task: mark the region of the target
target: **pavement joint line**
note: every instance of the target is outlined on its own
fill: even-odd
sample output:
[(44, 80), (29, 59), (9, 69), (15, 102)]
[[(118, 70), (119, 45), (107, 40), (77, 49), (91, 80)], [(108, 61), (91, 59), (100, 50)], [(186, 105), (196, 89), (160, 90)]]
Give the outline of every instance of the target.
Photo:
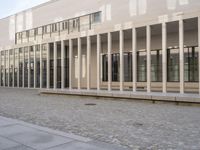
[(77, 141), (86, 143), (94, 140), (92, 140), (92, 139), (84, 137), (79, 136), (74, 134), (68, 133), (63, 132), (58, 130), (54, 130), (47, 127), (44, 127), (33, 124), (28, 123), (23, 121), (10, 118), (6, 118), (1, 116), (2, 118), (7, 119), (7, 120), (12, 122), (13, 121), (14, 121), (16, 125), (20, 125), (22, 126), (31, 128), (36, 130), (41, 131), (45, 133), (45, 132), (49, 134), (53, 134), (61, 137), (70, 139), (74, 141)]
[[(59, 147), (63, 145), (68, 144), (75, 142), (75, 140), (68, 142), (58, 145), (56, 145), (52, 147), (44, 149), (42, 150), (48, 150), (54, 148)], [(84, 142), (83, 142), (81, 143), (86, 143)], [(81, 142), (80, 140), (79, 142)]]

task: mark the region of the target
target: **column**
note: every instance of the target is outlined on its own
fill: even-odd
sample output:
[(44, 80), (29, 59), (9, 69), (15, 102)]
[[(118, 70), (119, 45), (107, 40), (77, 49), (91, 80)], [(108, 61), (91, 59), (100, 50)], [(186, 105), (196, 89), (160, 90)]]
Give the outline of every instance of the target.
[(183, 19), (179, 20), (179, 41), (180, 53), (179, 57), (180, 55), (180, 61), (179, 59), (180, 63), (180, 93), (183, 94), (184, 94), (184, 33), (183, 20), (181, 20)]
[(99, 33), (97, 36), (97, 90), (100, 90), (100, 83), (101, 79), (100, 78), (101, 74), (100, 76), (101, 72), (101, 64), (100, 66), (101, 62), (100, 60), (101, 48), (101, 37)]
[(90, 85), (91, 71), (91, 64), (90, 66), (91, 62), (91, 38), (89, 35), (87, 38), (87, 90), (90, 90)]
[(200, 93), (200, 17), (198, 17), (198, 43), (199, 51), (198, 55), (199, 59), (198, 57), (199, 62), (198, 60), (199, 70), (199, 95)]
[(61, 41), (61, 88), (64, 89), (65, 87), (65, 74), (66, 76), (65, 69), (65, 52), (66, 54), (65, 49), (65, 41)]
[(44, 87), (43, 86), (43, 67), (42, 54), (42, 44), (38, 45), (40, 46), (40, 88)]
[(47, 89), (51, 88), (50, 87), (50, 46), (48, 42), (47, 44)]
[(30, 47), (28, 47), (28, 88), (30, 88)]
[(137, 47), (136, 43), (137, 37), (136, 32), (136, 28), (133, 28), (132, 31), (132, 74), (133, 78), (132, 76), (133, 80), (133, 92), (137, 92), (136, 91), (137, 85), (136, 87), (137, 79)]
[(108, 61), (108, 91), (111, 91), (112, 75), (112, 65), (111, 58), (112, 44), (112, 39), (110, 31), (108, 34), (108, 55), (107, 53)]
[(19, 58), (20, 60), (19, 54), (20, 56), (19, 52), (19, 48), (18, 50), (18, 54), (17, 52), (18, 56), (16, 57), (18, 57), (17, 68), (17, 86), (19, 89), (19, 65), (20, 67), (19, 62), (20, 61)]
[(120, 44), (119, 43), (120, 47), (120, 91), (123, 91), (124, 79), (124, 54), (123, 56), (124, 52), (123, 54), (124, 50), (124, 35), (123, 30), (120, 30), (120, 42), (119, 40)]
[(57, 44), (58, 43), (54, 42), (54, 89), (57, 89)]
[(15, 49), (13, 49), (13, 61), (12, 74), (12, 86), (14, 89), (15, 76), (14, 72), (15, 74)]
[(4, 88), (6, 84), (6, 50), (4, 50), (4, 68), (3, 72), (4, 76), (3, 79), (4, 81), (3, 82)]
[(36, 88), (36, 82), (37, 84), (36, 77), (37, 70), (36, 67), (37, 69), (36, 64), (37, 66), (36, 59), (36, 47), (38, 45), (35, 45), (34, 47), (33, 45), (34, 57), (34, 88)]
[(73, 58), (73, 43), (72, 39), (69, 39), (69, 87), (70, 91), (72, 88), (72, 66), (73, 62), (72, 64)]
[(2, 80), (2, 58), (1, 54), (2, 50), (0, 50), (0, 86), (1, 88)]
[(22, 85), (23, 83), (22, 87), (24, 88), (24, 74), (25, 60), (25, 48), (22, 48), (23, 58), (23, 65), (22, 69), (23, 73), (22, 78)]
[(146, 30), (147, 32), (147, 92), (150, 93), (151, 91), (151, 31), (149, 30), (151, 30), (149, 25), (148, 25)]
[(8, 74), (7, 87), (10, 87), (10, 50), (8, 50)]
[(162, 72), (163, 88), (163, 93), (166, 93), (167, 91), (167, 34), (166, 23), (162, 23)]
[(81, 59), (82, 61), (81, 56), (82, 56), (81, 51), (81, 38), (78, 38), (78, 90), (82, 89), (81, 88)]

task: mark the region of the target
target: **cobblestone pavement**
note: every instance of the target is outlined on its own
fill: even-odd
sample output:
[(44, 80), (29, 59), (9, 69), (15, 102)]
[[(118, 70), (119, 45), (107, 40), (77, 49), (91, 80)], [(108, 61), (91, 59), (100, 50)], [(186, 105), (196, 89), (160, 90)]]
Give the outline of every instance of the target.
[[(143, 149), (141, 150), (151, 149), (155, 150), (159, 149), (196, 150), (200, 150), (200, 107), (196, 106), (178, 106), (171, 104), (154, 104), (146, 102), (128, 101), (114, 101), (109, 99), (69, 96), (45, 95), (39, 95), (37, 90), (18, 89), (0, 88), (0, 115), (6, 117), (13, 118), (38, 125), (47, 127), (69, 133), (70, 132), (74, 134), (98, 140), (103, 142), (112, 143), (133, 149)], [(97, 105), (84, 105), (91, 103), (95, 104)]]

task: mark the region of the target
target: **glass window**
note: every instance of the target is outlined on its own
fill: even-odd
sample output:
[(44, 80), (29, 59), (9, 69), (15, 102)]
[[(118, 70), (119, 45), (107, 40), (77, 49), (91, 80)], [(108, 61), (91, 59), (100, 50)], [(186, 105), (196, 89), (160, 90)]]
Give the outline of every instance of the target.
[(91, 20), (92, 24), (100, 23), (101, 21), (101, 12), (98, 12), (91, 15)]
[(23, 57), (24, 53), (24, 49), (22, 48), (20, 48), (19, 51), (19, 87), (23, 87), (23, 76), (24, 62), (24, 57), (23, 59), (24, 55)]
[(36, 61), (35, 66), (36, 64), (36, 71), (35, 69), (36, 73), (36, 88), (40, 88), (40, 45), (37, 45), (35, 46), (36, 50)]
[(167, 52), (167, 76), (168, 82), (179, 82), (179, 49), (175, 49), (176, 48), (172, 49), (168, 49)]
[(30, 69), (30, 80), (29, 78), (30, 82), (30, 87), (32, 87), (33, 89), (34, 85), (34, 64), (35, 66), (34, 61), (34, 46), (31, 46), (30, 49), (30, 67), (29, 65)]
[(47, 84), (46, 81), (47, 75), (46, 77), (47, 73), (47, 44), (43, 44), (42, 47), (42, 83), (43, 81), (42, 86), (44, 88), (46, 88)]
[(143, 51), (138, 51), (137, 54), (137, 81), (140, 82), (146, 82), (147, 80), (147, 65), (146, 54), (146, 50), (141, 50)]
[(124, 53), (124, 82), (132, 82), (132, 53), (128, 52), (130, 53)]
[(18, 80), (17, 82), (18, 78), (18, 59), (19, 61), (18, 57), (19, 58), (18, 54), (19, 56), (19, 49), (15, 49), (14, 51), (15, 55), (15, 59), (14, 62), (15, 60), (14, 73), (14, 86), (17, 87), (18, 85)]
[(24, 50), (24, 87), (28, 87), (28, 79), (29, 81), (28, 76), (29, 60), (28, 59), (29, 51), (28, 47), (25, 47)]
[(112, 54), (112, 81), (117, 82), (119, 81), (119, 74), (120, 68), (119, 70), (120, 64), (119, 66), (120, 62), (120, 59), (119, 54)]
[(162, 50), (155, 50), (151, 51), (151, 81), (154, 82), (162, 82)]
[(108, 80), (108, 59), (107, 54), (103, 54), (105, 55), (102, 55), (102, 80), (103, 82), (107, 82)]
[(5, 78), (5, 72), (4, 74), (5, 66), (5, 56), (4, 58), (5, 54), (5, 51), (1, 51), (1, 86), (4, 86)]
[(188, 48), (184, 48), (184, 66), (185, 74), (184, 72), (185, 81), (188, 82), (198, 82), (199, 78), (198, 80), (198, 47), (186, 47)]

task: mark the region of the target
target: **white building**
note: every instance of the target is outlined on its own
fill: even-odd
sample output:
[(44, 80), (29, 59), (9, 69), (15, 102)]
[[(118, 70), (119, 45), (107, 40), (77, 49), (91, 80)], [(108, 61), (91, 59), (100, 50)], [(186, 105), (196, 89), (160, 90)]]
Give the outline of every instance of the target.
[(191, 93), (195, 94), (200, 92), (200, 57), (199, 53), (200, 39), (200, 0), (83, 0), (53, 0), (49, 2), (0, 20), (0, 46), (1, 52), (0, 61), (1, 65), (0, 86), (31, 88), (63, 89), (78, 90), (85, 89), (85, 91), (95, 90), (100, 91), (130, 91), (134, 92), (139, 91), (168, 93), (172, 92), (181, 93)]

